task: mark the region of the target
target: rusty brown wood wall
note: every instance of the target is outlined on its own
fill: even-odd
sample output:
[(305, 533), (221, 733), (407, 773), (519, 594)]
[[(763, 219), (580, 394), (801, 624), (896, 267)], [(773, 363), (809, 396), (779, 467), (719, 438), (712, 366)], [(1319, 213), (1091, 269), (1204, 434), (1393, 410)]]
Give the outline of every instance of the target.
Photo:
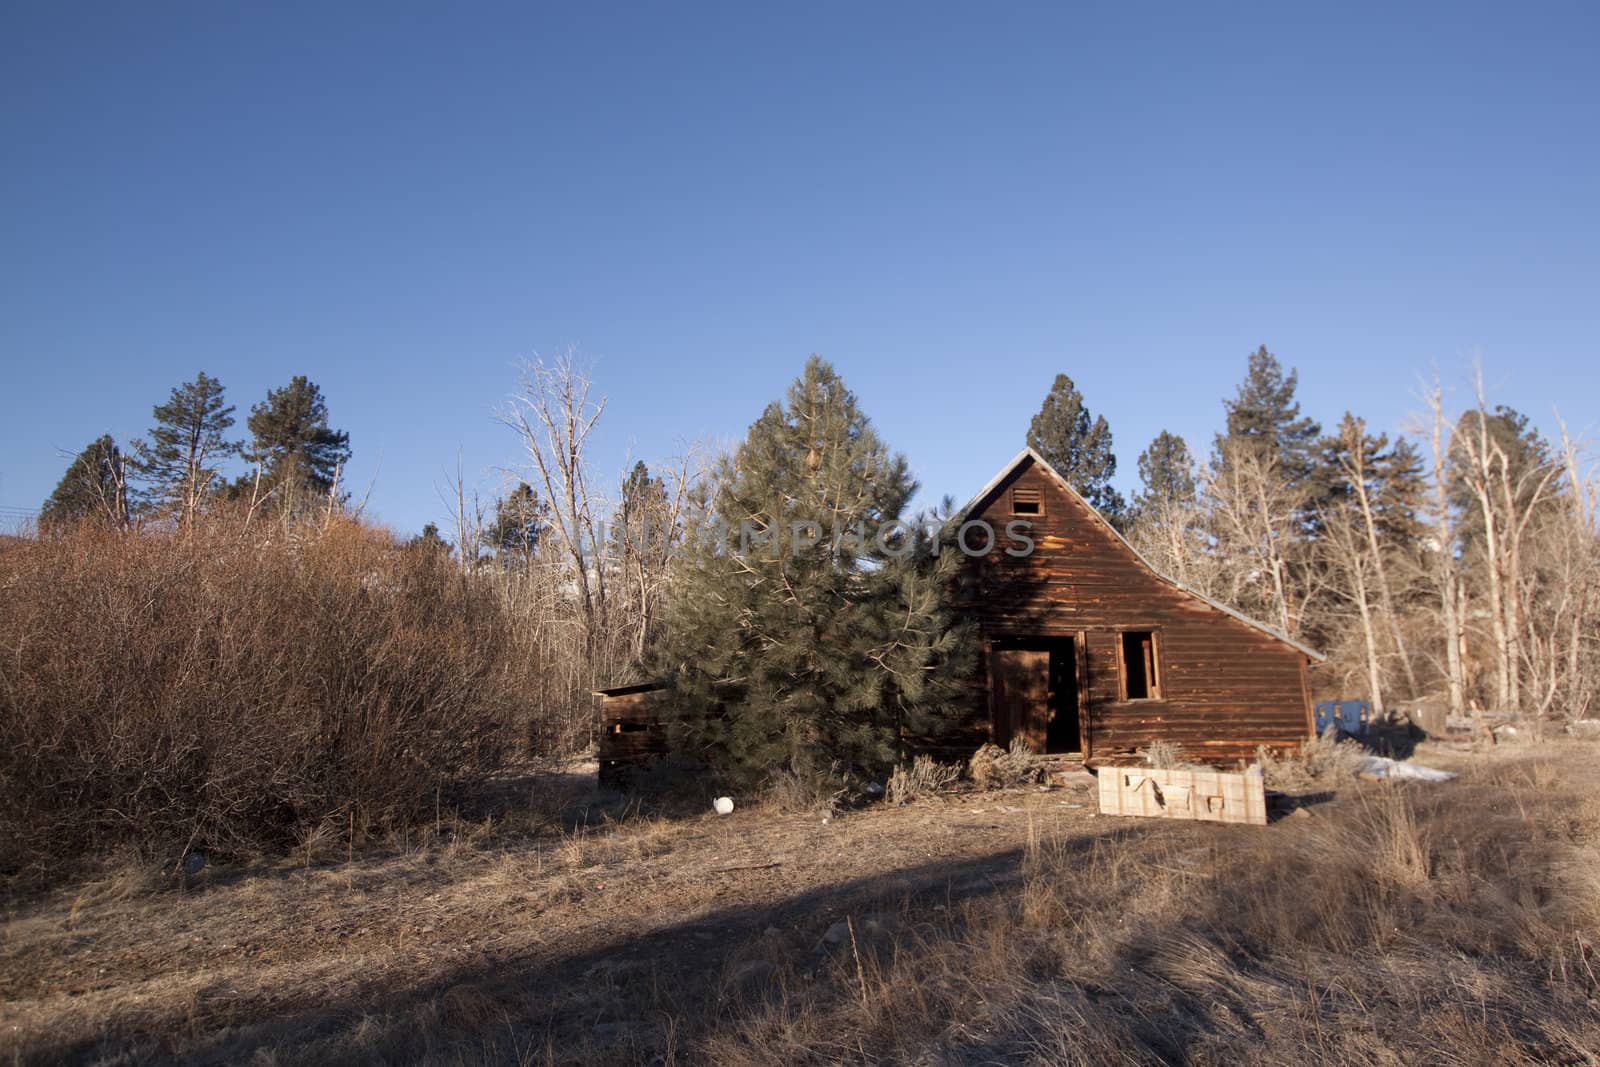
[[(1221, 764), (1250, 759), (1258, 745), (1287, 748), (1311, 735), (1311, 711), (1304, 683), (1305, 653), (1163, 581), (1108, 529), (1084, 502), (1062, 489), (1052, 476), (1031, 459), (1026, 459), (967, 516), (989, 522), (1001, 541), (987, 556), (965, 560), (956, 584), (957, 607), (977, 620), (985, 640), (1084, 634), (1080, 713), (1085, 719), (1091, 762), (1117, 758), (1159, 739), (1177, 744), (1198, 761)], [(1161, 700), (1120, 700), (1118, 639), (1121, 630), (1151, 630), (1158, 633), (1156, 654)], [(1006, 527), (1014, 518), (1028, 521), (1035, 544), (1031, 556), (1006, 555)], [(1040, 494), (1044, 514), (1013, 516), (1010, 490), (1014, 485)], [(981, 533), (972, 532), (968, 544), (981, 544)]]
[(597, 755), (600, 784), (615, 787), (625, 785), (629, 771), (644, 766), (668, 751), (667, 706), (665, 692), (658, 688), (637, 688), (631, 691), (599, 695), (600, 730)]

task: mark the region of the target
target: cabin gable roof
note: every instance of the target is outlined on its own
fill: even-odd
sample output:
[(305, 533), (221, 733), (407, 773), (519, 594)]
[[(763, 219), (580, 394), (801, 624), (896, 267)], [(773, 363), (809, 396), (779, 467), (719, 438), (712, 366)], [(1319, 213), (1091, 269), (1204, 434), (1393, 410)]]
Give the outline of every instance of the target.
[(1322, 654), (1282, 632), (1196, 590), (1160, 571), (1140, 553), (1050, 464), (1032, 448), (1025, 448), (1007, 464), (957, 512), (952, 521), (958, 525), (980, 512), (1029, 464), (1035, 465), (1048, 477), (1052, 484), (1077, 504), (1111, 539), (1116, 546), (1156, 579), (1184, 594), (1256, 630), (1317, 662), (1326, 660)]

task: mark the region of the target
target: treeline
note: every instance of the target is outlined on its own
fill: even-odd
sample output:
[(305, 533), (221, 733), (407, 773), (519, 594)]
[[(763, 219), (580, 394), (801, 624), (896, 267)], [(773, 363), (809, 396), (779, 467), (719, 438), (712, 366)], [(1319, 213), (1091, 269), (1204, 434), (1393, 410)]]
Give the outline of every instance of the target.
[(1069, 378), (1059, 377), (1027, 439), (1112, 520), (1159, 570), (1331, 654), (1319, 684), (1328, 695), (1367, 697), (1380, 713), (1401, 708), (1467, 716), (1488, 710), (1540, 723), (1586, 717), (1594, 707), (1600, 676), (1594, 662), (1600, 635), (1600, 555), (1596, 516), (1596, 484), (1562, 425), (1559, 440), (1547, 439), (1522, 412), (1489, 403), (1479, 377), (1466, 410), (1452, 415), (1439, 382), (1426, 391), (1414, 431), (1391, 438), (1348, 410), (1330, 429), (1300, 409), (1295, 375), (1264, 347), (1250, 355), (1247, 374), (1223, 409), (1224, 423), (1203, 463), (1183, 438), (1162, 431), (1138, 457), (1139, 493), (1126, 503), (1110, 484), (1117, 467), (1105, 418), (1093, 418)]
[[(40, 511), (39, 526), (46, 531), (91, 522), (117, 529), (164, 521), (186, 526), (215, 501), (243, 502), (252, 514), (264, 510), (289, 519), (321, 506), (327, 512), (345, 503), (340, 477), (351, 456), (348, 433), (333, 429), (320, 388), (304, 376), (296, 376), (253, 406), (247, 420), (248, 440), (233, 437), (235, 407), (227, 403), (223, 383), (201, 371), (194, 380), (173, 388), (168, 399), (153, 408), (154, 424), (147, 435), (122, 448), (110, 433), (100, 436), (77, 455)], [(240, 459), (248, 468), (229, 480), (225, 466)]]
[[(755, 788), (779, 779), (827, 792), (881, 780), (912, 735), (932, 735), (967, 712), (973, 696), (971, 628), (947, 609), (952, 553), (934, 553), (924, 516), (905, 514), (918, 486), (831, 366), (816, 358), (732, 449), (715, 457), (695, 449), (654, 469), (638, 462), (611, 478), (592, 469), (588, 443), (605, 410), (583, 369), (566, 357), (527, 365), (514, 401), (499, 415), (520, 449), (515, 484), (483, 493), (457, 473), (451, 526), (404, 540), (360, 520), (340, 484), (351, 449), (314, 384), (297, 377), (253, 407), (239, 439), (220, 383), (202, 374), (155, 407), (151, 432), (124, 450), (105, 437), (79, 455), (46, 506), (38, 537), (0, 541), (0, 791), (13, 800), (0, 815), (0, 875), (44, 871), (124, 845), (169, 860), (189, 849), (282, 848), (312, 834), (371, 835), (428, 818), (455, 783), (512, 759), (579, 753), (594, 741), (594, 687), (651, 678), (671, 681), (688, 716), (674, 741), (700, 782)], [(1369, 696), (1380, 709), (1506, 712), (1541, 724), (1588, 715), (1600, 683), (1594, 656), (1600, 621), (1596, 487), (1565, 434), (1550, 442), (1520, 413), (1476, 399), (1453, 416), (1436, 385), (1415, 434), (1390, 439), (1347, 412), (1330, 431), (1299, 408), (1295, 375), (1263, 348), (1254, 354), (1203, 463), (1183, 439), (1163, 432), (1139, 455), (1139, 492), (1119, 495), (1111, 428), (1060, 375), (1026, 437), (1165, 574), (1331, 653), (1318, 685), (1329, 695)], [(896, 541), (841, 546), (799, 537), (775, 552), (740, 552), (743, 526), (782, 531), (914, 519)]]

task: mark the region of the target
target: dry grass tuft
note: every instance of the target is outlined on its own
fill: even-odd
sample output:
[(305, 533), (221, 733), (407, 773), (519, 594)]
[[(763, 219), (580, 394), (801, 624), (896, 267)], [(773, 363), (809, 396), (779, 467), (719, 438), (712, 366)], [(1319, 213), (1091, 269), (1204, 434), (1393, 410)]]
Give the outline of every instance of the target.
[(1339, 738), (1336, 729), (1329, 730), (1285, 754), (1266, 747), (1257, 748), (1257, 758), (1269, 787), (1283, 789), (1302, 789), (1341, 783), (1353, 776), (1366, 756), (1365, 750), (1356, 741)]
[(826, 817), (834, 816), (849, 793), (848, 789), (830, 780), (802, 775), (786, 768), (775, 772), (769, 776), (763, 792), (763, 799), (768, 806), (781, 813), (819, 815)]
[(970, 759), (968, 765), (969, 777), (981, 788), (997, 788), (1010, 787), (1038, 781), (1044, 773), (1044, 760), (1030, 749), (1022, 738), (1015, 738), (1007, 750), (992, 744), (982, 745)]
[(1180, 769), (1195, 768), (1201, 765), (1186, 758), (1180, 746), (1164, 740), (1156, 740), (1141, 752), (1143, 763), (1150, 767), (1160, 769)]
[(889, 777), (886, 787), (886, 798), (891, 805), (901, 805), (916, 799), (932, 797), (955, 782), (960, 777), (961, 769), (958, 765), (940, 763), (928, 755), (917, 755), (911, 764), (897, 766)]

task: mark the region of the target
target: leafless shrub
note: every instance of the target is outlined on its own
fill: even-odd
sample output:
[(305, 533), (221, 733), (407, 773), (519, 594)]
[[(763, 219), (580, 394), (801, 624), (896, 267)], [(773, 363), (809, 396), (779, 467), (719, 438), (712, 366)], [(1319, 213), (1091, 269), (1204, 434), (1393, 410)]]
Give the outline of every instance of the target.
[(356, 838), (433, 816), (437, 797), (454, 779), (496, 765), (508, 740), (506, 725), (520, 715), (527, 676), (494, 595), (436, 553), (404, 548), (388, 533), (336, 517), (323, 528), (244, 530), (223, 515), (174, 533), (131, 534), (88, 527), (44, 539), (10, 544), (0, 558), (0, 765), (0, 874), (41, 873), (70, 859), (128, 844), (171, 860), (189, 850), (239, 854), (259, 849), (321, 851), (330, 832)]
[(915, 799), (933, 796), (959, 778), (962, 769), (957, 765), (944, 764), (926, 755), (917, 755), (909, 765), (903, 764), (895, 767), (886, 784), (886, 798), (893, 806), (907, 803)]
[(1331, 728), (1323, 734), (1307, 741), (1288, 753), (1282, 753), (1266, 747), (1257, 748), (1257, 760), (1262, 768), (1267, 783), (1273, 787), (1296, 789), (1330, 784), (1354, 775), (1367, 755), (1361, 746), (1353, 741), (1339, 737), (1336, 729)]

